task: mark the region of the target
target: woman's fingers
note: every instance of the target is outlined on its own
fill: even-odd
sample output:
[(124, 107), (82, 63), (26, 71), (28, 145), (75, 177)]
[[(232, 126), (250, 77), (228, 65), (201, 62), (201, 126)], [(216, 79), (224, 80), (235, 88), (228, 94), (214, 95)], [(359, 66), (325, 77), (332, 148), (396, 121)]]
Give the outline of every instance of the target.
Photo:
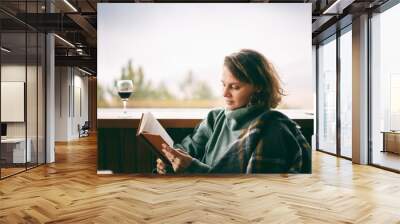
[(181, 158), (180, 158), (181, 156), (176, 150), (171, 148), (168, 146), (164, 144), (163, 143), (163, 148), (162, 150), (165, 155), (171, 163), (174, 170), (175, 171), (176, 171), (180, 170)]
[(181, 149), (179, 149), (175, 150), (182, 154), (188, 155), (189, 154), (185, 151)]
[(167, 145), (166, 144), (162, 144), (163, 149), (162, 150), (165, 155), (170, 161), (172, 163), (174, 163), (177, 156), (179, 156), (179, 155), (176, 150), (175, 150), (171, 148)]
[(184, 170), (185, 168), (189, 166), (192, 160), (192, 157), (186, 152), (180, 149), (173, 149), (170, 147), (164, 144), (162, 145), (163, 149), (162, 150), (165, 155), (171, 163), (175, 172), (179, 172)]
[(159, 158), (155, 161), (157, 161), (157, 167), (156, 165), (157, 171), (157, 173), (162, 174), (166, 174), (166, 168), (165, 170), (166, 166), (165, 163), (160, 159)]
[(163, 164), (157, 163), (157, 168), (162, 169), (160, 170), (165, 169), (165, 165)]
[(167, 173), (165, 169), (163, 169), (157, 168), (157, 173), (160, 174), (166, 174)]
[(166, 165), (165, 164), (162, 160), (158, 158), (157, 161), (157, 166), (159, 166), (165, 168)]
[(187, 152), (183, 150), (178, 148), (179, 149), (174, 149), (170, 147), (167, 145), (163, 144), (162, 147), (163, 145), (163, 151), (165, 150), (167, 152), (173, 157), (173, 156), (177, 157), (178, 155), (178, 157), (184, 155), (188, 155), (188, 153)]
[(165, 169), (161, 169), (157, 168), (157, 173), (160, 174), (166, 174), (166, 170)]

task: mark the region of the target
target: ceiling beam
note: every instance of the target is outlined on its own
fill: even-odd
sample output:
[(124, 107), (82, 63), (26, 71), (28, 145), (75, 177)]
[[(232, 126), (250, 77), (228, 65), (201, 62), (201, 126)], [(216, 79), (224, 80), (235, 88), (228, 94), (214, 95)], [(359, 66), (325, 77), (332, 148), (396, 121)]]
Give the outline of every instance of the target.
[(356, 0), (335, 0), (337, 1), (333, 1), (332, 4), (331, 4), (323, 10), (323, 14), (342, 14), (345, 8), (346, 8), (354, 2)]
[(78, 13), (75, 13), (71, 14), (67, 14), (68, 17), (78, 25), (82, 28), (82, 29), (90, 38), (87, 39), (88, 43), (90, 40), (90, 44), (93, 46), (96, 46), (97, 42), (97, 30), (89, 23), (87, 19), (82, 16), (82, 15)]
[(58, 66), (77, 66), (90, 68), (92, 71), (96, 71), (97, 69), (97, 61), (95, 57), (87, 56), (55, 56), (55, 65)]

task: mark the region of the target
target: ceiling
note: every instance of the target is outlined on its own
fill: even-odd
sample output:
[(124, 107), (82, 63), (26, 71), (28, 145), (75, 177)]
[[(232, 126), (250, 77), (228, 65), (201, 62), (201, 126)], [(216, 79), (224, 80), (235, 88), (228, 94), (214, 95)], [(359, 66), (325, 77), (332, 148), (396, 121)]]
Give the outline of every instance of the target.
[[(247, 1), (237, 0), (225, 1), (221, 0), (195, 1), (136, 0), (47, 0), (47, 7), (45, 0), (24, 1), (18, 0), (1, 0), (0, 5), (0, 15), (1, 29), (3, 33), (13, 33), (18, 36), (18, 32), (28, 30), (44, 32), (54, 32), (59, 36), (55, 38), (55, 43), (56, 65), (61, 66), (78, 66), (85, 69), (96, 75), (97, 60), (97, 3), (124, 3), (153, 2), (157, 3), (178, 2), (202, 2), (212, 3), (229, 2), (246, 3), (250, 2), (255, 3), (312, 3), (313, 16), (312, 17), (312, 34), (314, 43), (336, 31), (331, 29), (338, 20), (348, 17), (351, 24), (351, 17), (361, 13), (367, 10), (372, 10), (388, 0), (340, 0), (338, 5), (334, 0), (253, 0)], [(16, 37), (14, 41), (24, 41), (22, 38)], [(12, 38), (12, 34), (6, 34), (7, 38)], [(340, 25), (345, 26), (346, 22)], [(49, 13), (51, 8), (52, 13)]]

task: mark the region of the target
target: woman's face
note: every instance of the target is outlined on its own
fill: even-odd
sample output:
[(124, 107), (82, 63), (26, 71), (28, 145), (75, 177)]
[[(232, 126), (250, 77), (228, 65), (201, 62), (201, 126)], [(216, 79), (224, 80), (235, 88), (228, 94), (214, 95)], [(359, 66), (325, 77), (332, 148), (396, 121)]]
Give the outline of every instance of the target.
[(256, 91), (255, 87), (253, 85), (239, 81), (240, 80), (236, 79), (229, 69), (225, 66), (223, 68), (222, 87), (223, 85), (223, 96), (225, 100), (226, 108), (232, 110), (245, 106), (249, 103), (251, 95)]

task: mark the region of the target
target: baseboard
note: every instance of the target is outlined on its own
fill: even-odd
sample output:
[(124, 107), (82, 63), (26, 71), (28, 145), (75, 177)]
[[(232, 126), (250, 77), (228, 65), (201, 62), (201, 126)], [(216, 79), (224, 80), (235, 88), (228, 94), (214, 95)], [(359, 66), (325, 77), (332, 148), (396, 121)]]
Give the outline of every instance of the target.
[(109, 170), (97, 170), (97, 174), (103, 175), (106, 174), (106, 175), (113, 174), (113, 171)]

